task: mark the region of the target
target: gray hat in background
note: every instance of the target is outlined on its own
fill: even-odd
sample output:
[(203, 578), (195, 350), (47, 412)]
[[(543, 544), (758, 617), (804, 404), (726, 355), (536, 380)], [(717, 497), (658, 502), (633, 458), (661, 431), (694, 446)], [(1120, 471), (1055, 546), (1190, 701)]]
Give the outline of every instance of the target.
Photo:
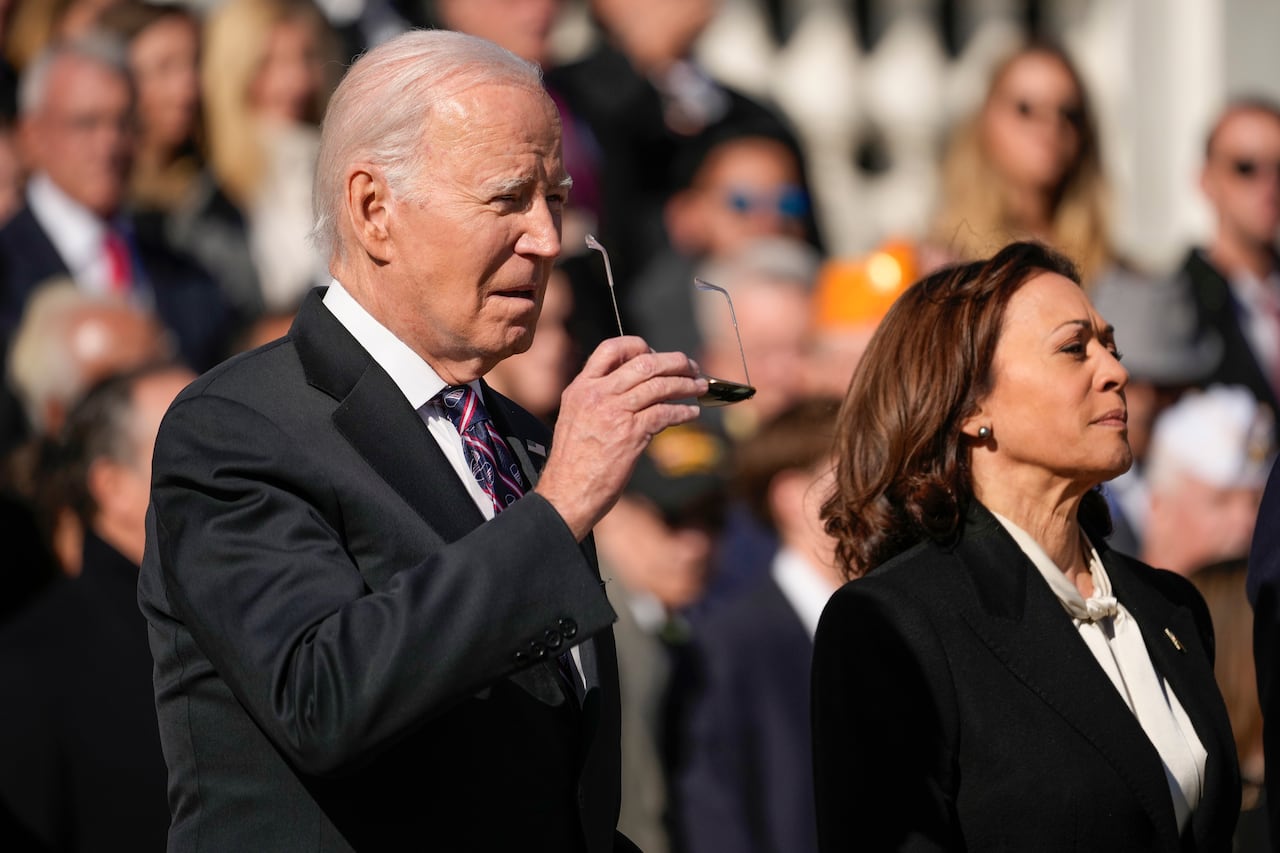
[(1114, 326), (1117, 345), (1124, 357), (1124, 365), (1134, 380), (1165, 386), (1201, 385), (1212, 374), (1221, 359), (1223, 347), (1220, 337), (1212, 330), (1198, 328), (1195, 308), (1186, 283), (1180, 279), (1152, 279), (1131, 271), (1115, 268), (1107, 273), (1098, 281), (1092, 294), (1094, 306), (1105, 321)]

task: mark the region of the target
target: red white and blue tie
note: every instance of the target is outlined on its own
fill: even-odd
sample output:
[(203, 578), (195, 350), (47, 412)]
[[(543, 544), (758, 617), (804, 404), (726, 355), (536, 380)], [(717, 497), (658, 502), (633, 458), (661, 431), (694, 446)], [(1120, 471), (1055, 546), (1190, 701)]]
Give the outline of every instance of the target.
[(519, 468), (505, 442), (495, 429), (479, 397), (469, 385), (446, 387), (437, 397), (445, 415), (456, 428), (463, 442), (464, 455), (474, 477), (492, 502), (495, 513), (500, 512), (524, 494), (524, 486)]

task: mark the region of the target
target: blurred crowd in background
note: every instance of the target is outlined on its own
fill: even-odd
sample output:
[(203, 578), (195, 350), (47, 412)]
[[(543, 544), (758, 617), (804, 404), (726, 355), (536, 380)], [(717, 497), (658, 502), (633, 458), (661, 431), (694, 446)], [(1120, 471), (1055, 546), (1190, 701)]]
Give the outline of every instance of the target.
[[(1155, 144), (1196, 155), (1189, 188), (1167, 189), (1154, 200), (1197, 194), (1210, 222), (1196, 246), (1176, 233), (1144, 252), (1141, 226), (1116, 227), (1117, 214), (1146, 209), (1112, 191), (1103, 115), (1115, 122), (1117, 98), (1073, 31), (1106, 24), (1049, 2), (889, 3), (810, 0), (0, 0), (0, 302), (3, 561), (0, 608), (0, 831), (34, 849), (163, 849), (167, 815), (145, 628), (131, 589), (142, 549), (151, 446), (163, 409), (194, 372), (284, 334), (305, 291), (327, 282), (326, 262), (311, 245), (311, 182), (325, 100), (353, 55), (408, 26), (447, 27), (486, 37), (539, 64), (562, 117), (564, 157), (574, 182), (560, 263), (549, 285), (533, 349), (499, 365), (486, 380), (552, 424), (562, 388), (598, 342), (622, 331), (693, 355), (708, 375), (755, 385), (756, 397), (655, 437), (624, 497), (595, 532), (614, 607), (624, 706), (623, 831), (650, 853), (814, 849), (807, 670), (817, 615), (843, 578), (817, 515), (830, 477), (829, 445), (841, 397), (877, 322), (904, 286), (941, 264), (988, 255), (1011, 239), (1040, 239), (1072, 256), (1125, 356), (1134, 469), (1105, 488), (1115, 522), (1112, 546), (1195, 579), (1217, 624), (1219, 680), (1231, 711), (1247, 790), (1240, 849), (1268, 850), (1258, 808), (1264, 769), (1243, 571), (1263, 486), (1275, 455), (1280, 374), (1280, 108), (1251, 90), (1196, 104), (1202, 129)], [(590, 233), (608, 250), (614, 282), (585, 240)], [(695, 276), (724, 288), (733, 300), (693, 287)]]

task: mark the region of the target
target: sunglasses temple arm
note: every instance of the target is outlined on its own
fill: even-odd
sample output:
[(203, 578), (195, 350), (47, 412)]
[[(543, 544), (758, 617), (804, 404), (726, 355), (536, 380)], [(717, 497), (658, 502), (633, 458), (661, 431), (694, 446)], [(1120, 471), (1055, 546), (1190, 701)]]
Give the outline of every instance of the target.
[(750, 385), (751, 383), (745, 357), (745, 353), (732, 300), (728, 292), (723, 288), (695, 277), (695, 285), (701, 289), (715, 291), (723, 295), (727, 302), (729, 307), (732, 323), (737, 341), (744, 371), (745, 384)]
[(599, 252), (603, 258), (610, 295), (620, 336), (624, 336), (616, 295), (616, 291), (609, 256), (607, 251), (594, 235), (588, 234), (585, 239), (588, 247)]

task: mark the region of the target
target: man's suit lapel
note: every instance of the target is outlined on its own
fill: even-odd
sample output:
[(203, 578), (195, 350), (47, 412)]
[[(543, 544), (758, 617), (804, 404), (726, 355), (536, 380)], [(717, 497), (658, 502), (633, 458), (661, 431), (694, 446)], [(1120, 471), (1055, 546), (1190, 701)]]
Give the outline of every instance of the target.
[[(445, 543), (453, 543), (483, 523), (484, 518), (417, 412), (412, 409), (397, 386), (322, 303), (322, 290), (310, 293), (290, 331), (309, 383), (333, 398), (337, 404), (332, 416), (334, 425), (379, 476), (397, 493)], [(513, 673), (508, 679), (547, 704), (558, 705), (567, 700), (554, 664), (542, 662)], [(493, 395), (486, 392), (486, 408)]]
[(988, 512), (976, 506), (954, 555), (973, 582), (978, 598), (959, 597), (958, 608), (973, 630), (1019, 681), (1036, 693), (1104, 757), (1131, 788), (1164, 838), (1166, 850), (1178, 848), (1175, 814), (1160, 757), (1079, 634), (1068, 615), (1021, 549)]
[(370, 465), (405, 500), (446, 543), (456, 541), (484, 520), (418, 413), (412, 409), (396, 385), (321, 302), (321, 291), (313, 291), (304, 303), (290, 332), (310, 384), (338, 401), (332, 417), (335, 426)]

